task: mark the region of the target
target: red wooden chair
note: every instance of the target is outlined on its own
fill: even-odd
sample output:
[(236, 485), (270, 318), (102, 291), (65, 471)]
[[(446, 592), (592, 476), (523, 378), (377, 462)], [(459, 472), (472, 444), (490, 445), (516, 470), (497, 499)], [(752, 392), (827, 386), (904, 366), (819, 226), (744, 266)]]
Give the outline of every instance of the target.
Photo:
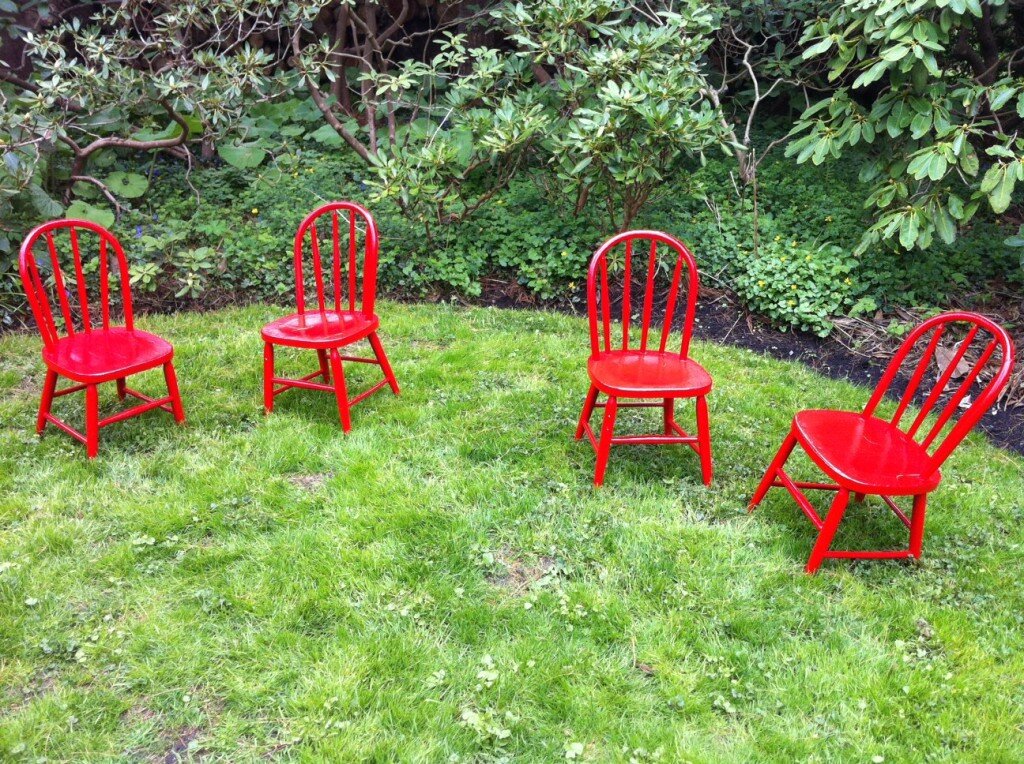
[[(786, 488), (819, 532), (805, 571), (813, 574), (825, 558), (891, 559), (921, 556), (927, 496), (941, 481), (940, 466), (993, 404), (1009, 380), (1014, 361), (1014, 346), (1005, 330), (985, 317), (972, 313), (955, 312), (936, 316), (917, 327), (901, 345), (862, 413), (807, 409), (794, 416), (792, 427), (749, 504), (751, 512), (773, 486)], [(909, 530), (909, 549), (881, 551), (831, 551), (832, 540), (847, 508), (851, 492), (858, 502), (867, 494), (879, 495)], [(930, 367), (944, 336), (951, 343), (949, 328), (955, 324), (968, 331), (949, 360), (944, 357), (933, 387), (924, 395), (921, 409), (909, 425), (899, 426), (915, 394), (920, 390)], [(782, 467), (798, 443), (833, 483), (799, 482), (792, 480)], [(908, 383), (890, 420), (875, 416), (877, 407), (918, 344), (924, 345), (920, 359), (907, 363)], [(836, 491), (836, 495), (824, 520), (819, 517), (801, 489)], [(894, 496), (913, 496), (910, 517), (892, 500)], [(967, 361), (968, 349), (978, 341), (978, 354), (972, 365)], [(978, 381), (983, 369), (995, 367), (991, 379)], [(948, 386), (951, 392), (945, 403), (941, 400)], [(977, 382), (976, 398), (967, 397)], [(962, 376), (957, 386), (949, 384)]]
[[(31, 231), (20, 249), (20, 274), (44, 344), (42, 355), (47, 371), (37, 422), (37, 432), (42, 434), (48, 422), (86, 445), (88, 458), (97, 456), (100, 428), (159, 407), (171, 413), (179, 424), (185, 420), (172, 359), (173, 347), (160, 337), (134, 328), (129, 272), (125, 255), (119, 241), (105, 228), (89, 221), (68, 219), (45, 223)], [(53, 398), (85, 390), (86, 410), (84, 435), (50, 413)], [(162, 366), (169, 395), (154, 399), (126, 386), (126, 377)], [(120, 400), (130, 395), (143, 403), (99, 420), (98, 385), (115, 380)], [(92, 264), (83, 257), (81, 233), (97, 244), (97, 288), (90, 292), (87, 283)], [(73, 261), (73, 273), (64, 270), (57, 250), (69, 243)], [(120, 295), (111, 290), (109, 252), (114, 254)], [(34, 250), (41, 239), (45, 244), (46, 256), (38, 261)], [(76, 383), (61, 390), (56, 389), (59, 376)], [(112, 316), (120, 308), (124, 325), (113, 323)], [(55, 315), (53, 303), (60, 308)]]
[[(585, 433), (597, 452), (595, 485), (602, 485), (612, 444), (687, 444), (699, 455), (703, 482), (708, 486), (712, 478), (711, 442), (706, 397), (712, 387), (712, 379), (705, 369), (688, 357), (698, 289), (696, 261), (683, 243), (664, 233), (653, 231), (628, 231), (614, 236), (597, 250), (590, 264), (588, 279), (588, 305), (592, 351), (587, 365), (591, 384), (583, 407), (575, 437), (579, 440)], [(663, 434), (620, 436), (614, 434), (616, 415), (620, 407), (659, 407), (663, 409)], [(633, 294), (634, 242), (649, 242), (646, 257), (646, 274), (638, 326), (639, 343), (630, 331), (634, 319)], [(609, 255), (622, 244), (621, 343), (612, 334), (611, 318), (615, 296), (610, 288)], [(689, 436), (674, 420), (674, 401), (679, 398), (696, 398), (697, 436)], [(669, 349), (669, 338), (675, 322), (685, 267), (686, 295), (683, 305), (680, 350)], [(605, 408), (599, 439), (590, 427), (590, 419), (594, 408)], [(656, 304), (664, 310), (658, 344), (654, 347), (652, 333)], [(668, 277), (667, 289), (655, 287), (659, 272)], [(665, 246), (668, 256), (659, 259), (658, 244)], [(596, 403), (600, 392), (607, 396), (606, 403)], [(637, 399), (641, 402), (622, 403), (619, 399)], [(610, 270), (615, 270), (620, 261), (616, 257)], [(654, 403), (643, 399), (661, 399)]]
[[(332, 202), (313, 211), (300, 224), (294, 240), (294, 259), (297, 312), (267, 324), (261, 333), (264, 341), (264, 399), (266, 413), (272, 412), (275, 396), (293, 387), (327, 391), (335, 394), (342, 428), (346, 433), (351, 429), (350, 408), (388, 384), (397, 396), (399, 387), (377, 333), (380, 321), (374, 310), (378, 257), (378, 235), (374, 220), (366, 209), (352, 202)], [(320, 369), (299, 379), (276, 377), (274, 371), (274, 345), (317, 350)], [(343, 361), (379, 364), (385, 379), (349, 400), (343, 369)], [(339, 354), (341, 349), (363, 339), (368, 340), (375, 355), (373, 359)], [(306, 306), (306, 288), (315, 290), (315, 305)], [(308, 273), (304, 266), (307, 243), (311, 261)], [(321, 252), (324, 245), (328, 246), (326, 270)]]

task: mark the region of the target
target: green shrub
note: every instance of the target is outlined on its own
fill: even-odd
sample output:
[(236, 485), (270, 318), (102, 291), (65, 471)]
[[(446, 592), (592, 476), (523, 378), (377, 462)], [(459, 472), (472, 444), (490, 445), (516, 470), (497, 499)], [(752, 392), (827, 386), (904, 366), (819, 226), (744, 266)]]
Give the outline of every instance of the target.
[[(145, 169), (153, 174), (150, 190), (113, 228), (126, 247), (140, 303), (159, 308), (182, 306), (208, 295), (290, 301), (293, 287), (292, 236), (303, 214), (330, 199), (355, 199), (369, 205), (381, 231), (380, 290), (412, 296), (455, 293), (478, 296), (488, 275), (516, 281), (528, 292), (544, 300), (566, 296), (584, 283), (591, 253), (610, 233), (599, 211), (588, 208), (578, 215), (547, 188), (542, 167), (523, 175), (466, 223), (437, 230), (432, 241), (389, 200), (376, 200), (364, 180), (365, 169), (350, 153), (307, 146), (276, 158), (274, 166), (245, 171), (219, 163), (199, 167), (190, 174), (176, 161), (160, 159)], [(872, 312), (890, 305), (944, 307), (952, 296), (999, 278), (1024, 286), (1018, 251), (1004, 243), (1009, 233), (991, 221), (979, 220), (952, 245), (937, 244), (925, 252), (901, 253), (885, 247), (859, 256), (851, 255), (867, 222), (860, 203), (867, 189), (841, 166), (813, 168), (770, 157), (760, 168), (759, 250), (753, 255), (753, 205), (750, 196), (738, 200), (730, 177), (731, 161), (721, 160), (679, 170), (634, 225), (665, 230), (686, 240), (697, 258), (704, 284), (731, 286), (746, 305), (780, 325), (825, 334), (835, 315)], [(0, 310), (8, 316), (24, 309), (14, 258), (0, 262)], [(124, 170), (140, 169), (130, 156), (120, 160)], [(29, 215), (17, 225), (39, 222)]]
[(854, 281), (859, 264), (858, 260), (836, 245), (822, 245), (816, 248), (801, 247), (796, 241), (785, 241), (778, 235), (773, 240), (763, 243), (756, 254), (745, 252), (739, 253), (738, 274), (733, 282), (736, 292), (750, 308), (780, 324), (826, 336), (832, 329), (831, 317), (844, 313), (850, 306), (857, 287)]

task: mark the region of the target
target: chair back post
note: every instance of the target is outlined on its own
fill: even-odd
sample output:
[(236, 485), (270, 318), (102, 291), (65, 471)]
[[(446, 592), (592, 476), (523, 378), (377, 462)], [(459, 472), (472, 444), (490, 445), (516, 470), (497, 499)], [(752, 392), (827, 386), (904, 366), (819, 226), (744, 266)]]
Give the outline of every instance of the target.
[[(375, 222), (370, 212), (356, 202), (338, 201), (323, 205), (307, 215), (298, 227), (293, 244), (297, 313), (307, 313), (304, 265), (305, 244), (308, 235), (312, 271), (315, 287), (316, 311), (321, 313), (359, 310), (367, 314), (373, 314), (377, 279), (379, 239)], [(321, 219), (328, 216), (329, 220), (326, 224), (329, 231), (330, 251), (326, 254), (329, 261), (325, 269), (318, 223), (323, 231), (324, 224)], [(359, 245), (359, 221), (361, 217), (365, 230), (362, 254)], [(331, 291), (327, 287), (327, 274), (330, 278)]]
[[(589, 265), (587, 293), (592, 356), (615, 349), (611, 332), (611, 304), (612, 294), (609, 284), (608, 256), (619, 244), (624, 244), (622, 304), (621, 313), (622, 337), (621, 350), (629, 350), (632, 319), (632, 282), (634, 270), (647, 267), (640, 316), (640, 338), (634, 350), (665, 353), (677, 307), (684, 266), (686, 270), (686, 292), (680, 356), (684, 358), (688, 356), (699, 288), (699, 278), (695, 259), (686, 246), (678, 239), (666, 233), (650, 230), (633, 230), (620, 233), (608, 240), (597, 249)], [(671, 277), (664, 303), (664, 314), (657, 352), (650, 348), (651, 328), (655, 306), (655, 286), (658, 264), (657, 248), (659, 244), (669, 248), (675, 255)], [(638, 241), (650, 242), (646, 263), (634, 264), (634, 244)]]
[[(64, 336), (73, 336), (77, 334), (75, 308), (54, 234), (65, 230), (69, 235), (73, 267), (74, 287), (81, 333), (90, 333), (96, 324), (106, 330), (111, 327), (110, 304), (110, 272), (109, 255), (112, 250), (117, 264), (124, 324), (128, 330), (134, 329), (134, 323), (129, 271), (126, 256), (118, 239), (107, 229), (93, 222), (79, 219), (63, 219), (44, 223), (34, 228), (23, 241), (19, 254), (19, 270), (29, 303), (45, 346), (51, 346)], [(90, 309), (90, 296), (86, 277), (80, 230), (98, 236), (98, 302), (100, 313), (98, 325)], [(63, 320), (63, 331), (58, 327), (46, 280), (41, 272), (34, 250), (41, 238), (45, 242), (52, 275), (54, 296), (60, 316)]]
[[(940, 314), (920, 324), (906, 338), (890, 362), (863, 411), (864, 416), (872, 416), (899, 373), (912, 350), (930, 333), (920, 359), (916, 363), (891, 421), (897, 427), (921, 386), (933, 361), (938, 366), (937, 351), (948, 327), (953, 324), (965, 324), (968, 328), (967, 333), (936, 375), (935, 383), (924, 396), (919, 412), (904, 431), (913, 439), (921, 432), (928, 417), (937, 407), (938, 412), (932, 425), (924, 434), (921, 443), (926, 449), (934, 447), (930, 457), (933, 471), (937, 470), (997, 400), (999, 395), (1009, 381), (1015, 361), (1015, 349), (1011, 338), (1004, 328), (980, 314), (957, 311)], [(960, 408), (983, 371), (999, 351), (999, 365), (992, 377), (960, 415), (944, 438), (940, 438), (942, 431)], [(961, 369), (968, 351), (983, 332), (990, 336), (969, 368)], [(950, 397), (939, 409), (938, 405), (947, 388), (953, 389)], [(963, 377), (954, 389), (950, 384), (956, 377)]]

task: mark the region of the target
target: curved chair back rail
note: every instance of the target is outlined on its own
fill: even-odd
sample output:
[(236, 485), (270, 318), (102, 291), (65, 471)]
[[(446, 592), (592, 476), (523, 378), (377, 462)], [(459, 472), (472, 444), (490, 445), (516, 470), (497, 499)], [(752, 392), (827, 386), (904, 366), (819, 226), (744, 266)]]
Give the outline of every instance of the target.
[[(658, 231), (637, 230), (620, 233), (608, 240), (595, 252), (588, 271), (588, 301), (592, 355), (613, 350), (649, 350), (654, 313), (657, 307), (664, 307), (657, 347), (660, 352), (666, 352), (678, 309), (682, 309), (682, 336), (679, 355), (685, 359), (688, 355), (699, 285), (696, 261), (686, 245), (673, 236)], [(621, 343), (612, 335), (613, 305), (620, 277), (609, 275), (609, 257), (622, 247), (621, 300)], [(638, 324), (639, 338), (632, 334), (634, 309), (633, 286), (636, 274), (645, 274)], [(656, 293), (657, 274), (666, 259), (670, 276), (664, 295)], [(637, 243), (649, 244), (646, 252), (637, 252)], [(659, 244), (668, 258), (659, 257)], [(680, 303), (681, 287), (686, 289)]]
[[(379, 320), (375, 310), (379, 239), (375, 222), (370, 212), (360, 205), (349, 201), (334, 201), (321, 206), (306, 216), (297, 228), (293, 248), (297, 313), (269, 322), (262, 330), (264, 345), (264, 408), (267, 415), (273, 411), (275, 396), (295, 387), (334, 393), (343, 432), (351, 430), (350, 407), (388, 385), (397, 396), (399, 386), (378, 334)], [(275, 349), (277, 345), (317, 351), (318, 369), (299, 378), (277, 376), (275, 372)], [(345, 361), (380, 365), (384, 379), (357, 395), (349, 397), (343, 367)], [(365, 339), (369, 342), (374, 357), (341, 355), (342, 349)]]
[[(125, 329), (132, 330), (134, 325), (128, 264), (123, 250), (117, 238), (103, 227), (90, 221), (75, 219), (49, 221), (36, 227), (28, 235), (20, 248), (19, 269), (32, 312), (46, 347), (50, 347), (63, 337), (92, 332), (94, 328), (110, 329), (112, 301), (116, 296), (111, 290), (110, 254), (114, 254), (115, 274), (120, 281), (119, 294)], [(86, 269), (89, 254), (94, 254), (98, 262), (95, 288), (90, 291)], [(70, 263), (63, 263), (60, 255), (66, 233), (71, 252)], [(45, 253), (42, 262), (35, 256), (39, 244), (45, 244)], [(99, 306), (99, 316), (93, 313), (90, 306)]]
[[(982, 315), (968, 312), (947, 312), (927, 320), (915, 328), (901, 345), (881, 378), (863, 412), (867, 416), (874, 415), (878, 406), (910, 359), (914, 349), (924, 344), (923, 351), (910, 372), (909, 382), (902, 393), (891, 423), (902, 429), (931, 453), (932, 466), (936, 471), (995, 402), (1009, 381), (1015, 360), (1015, 350), (1012, 340), (1004, 328)], [(943, 339), (953, 343), (950, 328), (959, 324), (966, 332), (942, 367), (938, 355)], [(912, 401), (918, 394), (923, 398), (919, 413), (909, 422), (902, 421)], [(925, 383), (928, 370), (937, 368), (938, 372), (930, 389)], [(973, 387), (980, 382), (981, 391), (964, 406)], [(995, 368), (987, 382), (982, 379), (983, 371)], [(972, 348), (978, 353), (972, 362), (966, 361)], [(929, 428), (928, 419), (933, 413), (936, 417)], [(942, 398), (946, 392), (951, 393), (943, 405)], [(950, 428), (943, 438), (941, 435), (948, 424)]]
[[(801, 410), (794, 416), (790, 430), (764, 475), (748, 506), (752, 511), (773, 487), (785, 488), (819, 532), (805, 569), (813, 574), (827, 558), (884, 559), (921, 558), (928, 496), (941, 482), (940, 466), (997, 400), (1009, 380), (1014, 362), (1015, 349), (1007, 331), (986, 317), (968, 312), (949, 312), (930, 318), (912, 330), (895, 354), (863, 410), (859, 413), (824, 409)], [(877, 495), (909, 530), (909, 545), (902, 549), (866, 550), (833, 550), (832, 542), (851, 500), (859, 503), (868, 495)], [(834, 483), (796, 481), (784, 470), (787, 460), (798, 445)], [(835, 491), (827, 516), (821, 517), (804, 493), (804, 489)], [(883, 400), (901, 378), (907, 379), (890, 419), (878, 412)], [(901, 507), (895, 499), (912, 496), (911, 508)], [(913, 417), (907, 411), (916, 398), (922, 405)]]
[[(683, 444), (692, 448), (700, 457), (702, 482), (707, 486), (711, 481), (713, 470), (707, 397), (712, 387), (711, 375), (689, 355), (699, 285), (696, 261), (684, 243), (666, 233), (648, 230), (635, 230), (617, 234), (596, 249), (588, 271), (588, 308), (591, 348), (588, 370), (590, 385), (577, 427), (576, 439), (586, 436), (596, 450), (595, 485), (602, 485), (612, 445), (633, 444)], [(618, 408), (657, 407), (663, 410), (661, 433), (619, 436), (614, 433)], [(675, 419), (676, 400), (695, 400), (696, 434), (690, 435)], [(591, 428), (590, 420), (595, 408), (605, 409), (599, 435)], [(676, 328), (682, 333), (678, 347), (670, 337)], [(612, 326), (615, 313), (621, 320), (621, 332)], [(602, 394), (607, 399), (602, 404), (597, 401)]]
[[(368, 315), (373, 314), (376, 290), (379, 240), (375, 222), (370, 212), (356, 202), (336, 201), (324, 205), (311, 212), (299, 225), (294, 240), (294, 266), (296, 282), (296, 303), (299, 314), (309, 311), (361, 311)], [(307, 306), (306, 286), (312, 286), (311, 304), (314, 298), (316, 303)], [(309, 267), (307, 272), (306, 261), (307, 251), (309, 256)], [(329, 251), (322, 251), (325, 244)], [(309, 275), (313, 281), (307, 283)]]
[[(129, 269), (123, 248), (115, 236), (103, 227), (87, 220), (67, 219), (48, 222), (33, 229), (23, 242), (18, 259), (21, 277), (44, 344), (42, 356), (47, 369), (36, 425), (37, 433), (42, 434), (49, 423), (85, 444), (88, 458), (98, 455), (100, 428), (158, 408), (170, 412), (179, 423), (184, 421), (184, 412), (173, 363), (173, 347), (157, 335), (135, 329), (131, 295)], [(80, 432), (50, 412), (54, 398), (81, 391), (85, 394), (85, 433)], [(128, 386), (127, 377), (163, 366), (167, 395), (155, 399)], [(118, 397), (124, 401), (129, 395), (141, 403), (100, 419), (98, 386), (115, 381)], [(56, 387), (62, 377), (74, 383), (62, 389)], [(113, 275), (121, 281), (119, 289), (111, 283)], [(44, 249), (42, 261), (35, 256), (38, 248)], [(114, 312), (120, 302), (120, 323)], [(111, 252), (114, 257), (113, 269), (110, 262)]]

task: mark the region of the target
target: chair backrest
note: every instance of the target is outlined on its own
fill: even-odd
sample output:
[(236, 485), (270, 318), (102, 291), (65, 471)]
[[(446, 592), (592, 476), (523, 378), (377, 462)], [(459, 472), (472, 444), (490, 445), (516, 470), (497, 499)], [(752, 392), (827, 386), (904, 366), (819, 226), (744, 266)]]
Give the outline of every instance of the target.
[[(590, 323), (592, 356), (614, 350), (629, 350), (666, 352), (678, 311), (682, 314), (680, 357), (687, 357), (691, 338), (698, 290), (698, 276), (696, 262), (686, 246), (676, 238), (658, 231), (636, 230), (619, 233), (604, 243), (593, 256), (588, 273), (588, 310)], [(615, 312), (621, 315), (621, 342), (612, 332), (612, 317)], [(656, 313), (661, 314), (658, 344), (653, 343), (651, 328)], [(635, 276), (645, 273), (641, 295), (633, 296)], [(634, 311), (640, 307), (639, 319), (633, 333)], [(620, 264), (619, 253), (621, 249), (621, 273), (609, 274)], [(680, 289), (684, 284), (685, 269), (685, 296), (680, 300)], [(616, 296), (620, 299), (620, 307), (615, 305)]]
[[(1012, 340), (1003, 328), (984, 316), (966, 312), (951, 312), (938, 315), (917, 326), (907, 337), (886, 369), (864, 411), (864, 415), (871, 415), (906, 365), (904, 376), (910, 376), (891, 421), (898, 427), (916, 394), (922, 398), (920, 411), (908, 425), (904, 423), (904, 431), (931, 452), (933, 466), (937, 469), (995, 402), (1012, 375), (1015, 352)], [(924, 383), (930, 369), (934, 372), (934, 381), (930, 388)], [(923, 346), (919, 360), (911, 358), (914, 349)], [(929, 415), (935, 413), (935, 418), (930, 427), (926, 425)], [(987, 380), (981, 377), (987, 368), (991, 375)], [(949, 396), (943, 404), (942, 397), (948, 390)], [(977, 382), (978, 387), (969, 398)], [(950, 429), (942, 436), (948, 424)]]
[[(372, 315), (375, 299), (378, 257), (378, 235), (375, 222), (368, 210), (353, 202), (342, 201), (328, 203), (311, 212), (300, 224), (294, 240), (294, 262), (296, 282), (296, 300), (298, 312), (357, 311)], [(306, 288), (314, 292), (307, 306)]]
[[(123, 249), (115, 236), (100, 225), (86, 220), (65, 219), (44, 223), (31, 231), (22, 244), (19, 259), (20, 273), (31, 308), (45, 345), (49, 346), (66, 336), (92, 332), (94, 328), (109, 328), (119, 309), (125, 328), (133, 329), (133, 316), (128, 265)], [(120, 281), (119, 289), (111, 289), (111, 273)], [(108, 259), (113, 252), (116, 267), (112, 270)], [(89, 283), (95, 271), (96, 285), (90, 290)], [(43, 250), (42, 257), (37, 257), (37, 249)]]

